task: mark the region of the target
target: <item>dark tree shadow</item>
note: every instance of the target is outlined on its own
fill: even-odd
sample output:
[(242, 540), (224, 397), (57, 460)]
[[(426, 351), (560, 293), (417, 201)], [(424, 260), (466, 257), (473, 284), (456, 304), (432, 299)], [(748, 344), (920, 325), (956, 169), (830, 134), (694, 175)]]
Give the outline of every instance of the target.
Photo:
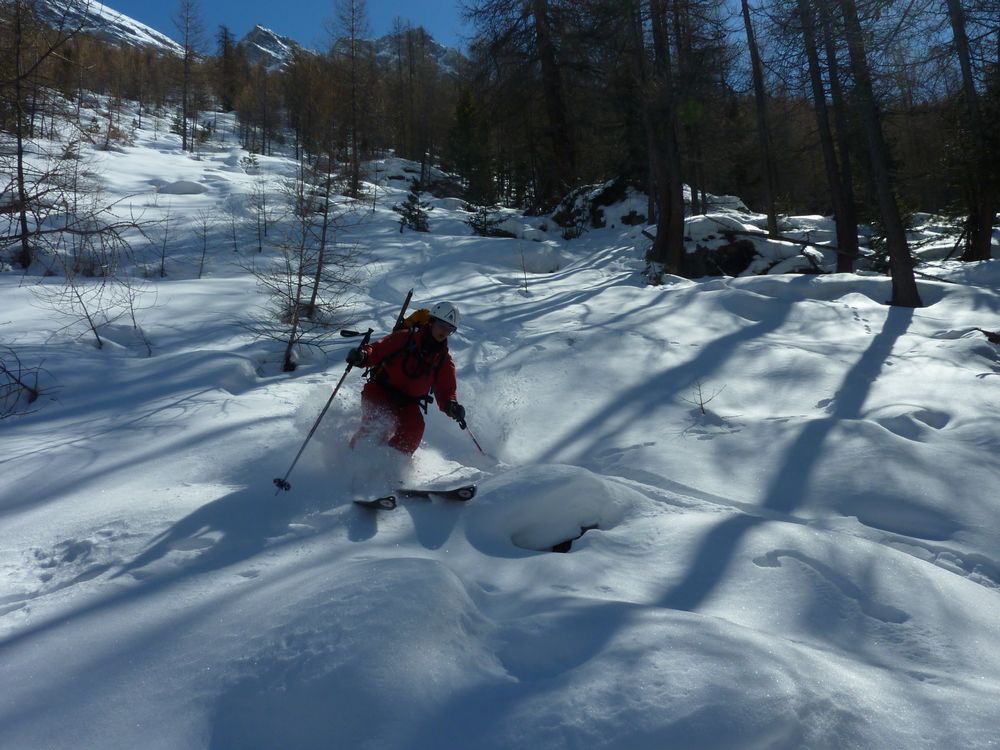
[(659, 405), (666, 405), (677, 395), (689, 390), (733, 356), (740, 346), (750, 343), (779, 328), (791, 312), (792, 304), (786, 304), (777, 312), (761, 321), (714, 340), (702, 348), (696, 357), (690, 361), (667, 370), (623, 391), (598, 412), (577, 426), (573, 433), (538, 456), (538, 463), (553, 462), (575, 447), (580, 456), (592, 456), (606, 447), (609, 439), (625, 427), (646, 421), (655, 422), (659, 417)]
[[(790, 515), (800, 506), (805, 497), (810, 479), (823, 453), (827, 439), (842, 421), (860, 418), (862, 406), (895, 344), (908, 328), (912, 320), (913, 309), (891, 306), (884, 326), (863, 355), (847, 374), (833, 401), (830, 416), (809, 423), (790, 447), (767, 492), (761, 507), (765, 510)], [(662, 598), (664, 607), (693, 611), (711, 594), (723, 578), (745, 533), (766, 520), (756, 516), (735, 516), (727, 519), (711, 530), (702, 541), (686, 576)]]

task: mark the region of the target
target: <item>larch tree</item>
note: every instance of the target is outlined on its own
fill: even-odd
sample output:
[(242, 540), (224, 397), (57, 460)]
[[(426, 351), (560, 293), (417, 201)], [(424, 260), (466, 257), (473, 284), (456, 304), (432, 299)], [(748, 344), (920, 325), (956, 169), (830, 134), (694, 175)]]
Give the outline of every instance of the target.
[(854, 94), (860, 110), (867, 142), (872, 181), (877, 198), (886, 242), (889, 266), (892, 282), (891, 305), (913, 308), (922, 307), (922, 302), (916, 284), (912, 258), (909, 250), (904, 226), (894, 190), (889, 149), (882, 128), (880, 108), (873, 86), (864, 34), (855, 0), (838, 0), (843, 19), (854, 81)]
[(180, 81), (181, 89), (181, 112), (179, 126), (182, 143), (182, 150), (188, 151), (194, 149), (194, 138), (191, 132), (191, 120), (197, 117), (195, 106), (195, 70), (203, 35), (203, 24), (198, 0), (180, 0), (172, 21), (181, 39), (182, 52)]
[[(1000, 186), (1000, 168), (997, 164), (1000, 152), (996, 147), (996, 137), (990, 140), (986, 117), (982, 110), (981, 96), (977, 88), (964, 7), (961, 0), (945, 0), (953, 36), (954, 53), (959, 62), (965, 126), (970, 135), (969, 142), (974, 151), (969, 160), (969, 212), (967, 224), (968, 246), (963, 258), (970, 261), (989, 260), (992, 256), (992, 231), (998, 207), (998, 190)], [(1000, 7), (995, 4), (997, 13), (994, 17), (994, 34), (997, 39), (997, 65), (1000, 69)], [(1000, 86), (994, 81), (994, 86), (1000, 95)], [(991, 132), (996, 133), (995, 120)], [(1000, 77), (1000, 73), (994, 73), (994, 77)]]
[(748, 49), (750, 57), (759, 147), (761, 155), (761, 173), (763, 177), (763, 187), (767, 219), (768, 233), (773, 236), (778, 235), (777, 212), (775, 203), (776, 183), (767, 108), (767, 94), (764, 81), (763, 65), (756, 38), (748, 0), (741, 0), (741, 9), (745, 27)]
[(356, 198), (361, 196), (361, 152), (364, 100), (370, 93), (369, 88), (371, 84), (367, 75), (369, 69), (368, 60), (372, 53), (368, 41), (370, 30), (366, 0), (337, 0), (335, 22), (333, 28), (335, 39), (332, 52), (342, 65), (347, 103), (347, 132), (349, 159), (348, 182), (348, 193)]
[(850, 272), (853, 268), (853, 262), (858, 256), (857, 226), (853, 208), (846, 205), (840, 160), (849, 158), (848, 154), (837, 155), (835, 145), (834, 130), (827, 101), (827, 93), (820, 60), (815, 11), (811, 0), (797, 0), (797, 17), (807, 60), (808, 74), (817, 124), (817, 131), (825, 167), (834, 219), (836, 224), (837, 260), (837, 272)]

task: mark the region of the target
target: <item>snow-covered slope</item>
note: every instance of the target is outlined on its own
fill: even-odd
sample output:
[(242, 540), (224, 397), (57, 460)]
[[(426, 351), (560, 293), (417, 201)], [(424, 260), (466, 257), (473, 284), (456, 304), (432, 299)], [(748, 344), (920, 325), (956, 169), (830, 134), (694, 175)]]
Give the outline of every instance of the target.
[(88, 0), (44, 0), (35, 6), (41, 18), (56, 28), (79, 29), (94, 34), (115, 44), (122, 43), (135, 46), (149, 47), (166, 54), (183, 54), (183, 48), (170, 38), (154, 29), (99, 2)]
[[(278, 372), (278, 347), (251, 339), (240, 323), (262, 299), (231, 247), (231, 223), (216, 210), (270, 180), (293, 170), (283, 158), (260, 157), (259, 174), (246, 175), (234, 144), (217, 144), (192, 159), (165, 130), (142, 132), (135, 147), (95, 155), (108, 191), (125, 196), (150, 219), (173, 221), (166, 279), (149, 279), (156, 293), (139, 317), (153, 357), (129, 324), (106, 327), (104, 350), (38, 304), (31, 287), (59, 280), (2, 274), (3, 336), (26, 364), (44, 362), (44, 394), (29, 415), (2, 420), (0, 506), (0, 748), (348, 748), (390, 750), (561, 748), (984, 748), (997, 744), (996, 696), (1000, 693), (1000, 501), (997, 496), (1000, 355), (975, 327), (999, 329), (998, 262), (924, 267), (942, 279), (919, 282), (926, 308), (886, 308), (890, 282), (878, 276), (762, 276), (643, 284), (639, 228), (610, 226), (565, 243), (543, 218), (521, 218), (530, 240), (474, 237), (461, 201), (428, 198), (430, 234), (402, 233), (391, 207), (406, 196), (406, 164), (381, 162), (374, 211), (366, 200), (362, 224), (338, 236), (367, 252), (369, 273), (352, 322), (387, 331), (410, 287), (419, 306), (447, 298), (462, 308), (464, 323), (451, 342), (469, 425), (490, 456), (483, 456), (455, 423), (432, 409), (424, 442), (408, 467), (372, 446), (346, 447), (359, 419), (360, 375), (352, 372), (280, 496), (271, 481), (285, 472), (341, 374), (348, 341), (328, 358), (306, 356), (293, 376)], [(354, 507), (350, 498), (391, 490), (401, 474), (411, 483), (479, 481), (479, 495), (468, 504), (412, 500), (385, 514)], [(201, 252), (193, 217), (216, 216), (204, 279), (195, 278)], [(244, 265), (267, 263), (243, 226)], [(192, 182), (205, 190), (152, 190)]]

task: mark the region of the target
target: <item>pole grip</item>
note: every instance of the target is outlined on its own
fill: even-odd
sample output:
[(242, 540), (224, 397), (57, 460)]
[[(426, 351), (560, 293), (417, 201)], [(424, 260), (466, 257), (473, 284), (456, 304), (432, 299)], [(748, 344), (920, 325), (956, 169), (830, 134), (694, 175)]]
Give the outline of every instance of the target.
[[(369, 328), (365, 334), (364, 337), (358, 346), (360, 348), (368, 344), (373, 333), (373, 329)], [(349, 373), (354, 366), (349, 363), (345, 372), (345, 376), (348, 372)]]

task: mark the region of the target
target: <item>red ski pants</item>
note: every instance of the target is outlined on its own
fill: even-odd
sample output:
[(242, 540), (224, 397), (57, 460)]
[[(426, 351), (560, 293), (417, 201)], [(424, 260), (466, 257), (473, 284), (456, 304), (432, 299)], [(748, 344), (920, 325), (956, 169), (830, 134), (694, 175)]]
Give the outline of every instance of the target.
[(425, 427), (423, 415), (417, 402), (408, 400), (403, 396), (375, 382), (369, 382), (364, 387), (361, 394), (362, 420), (361, 427), (351, 440), (352, 447), (361, 439), (372, 436), (381, 442), (407, 454), (413, 454), (421, 442)]

